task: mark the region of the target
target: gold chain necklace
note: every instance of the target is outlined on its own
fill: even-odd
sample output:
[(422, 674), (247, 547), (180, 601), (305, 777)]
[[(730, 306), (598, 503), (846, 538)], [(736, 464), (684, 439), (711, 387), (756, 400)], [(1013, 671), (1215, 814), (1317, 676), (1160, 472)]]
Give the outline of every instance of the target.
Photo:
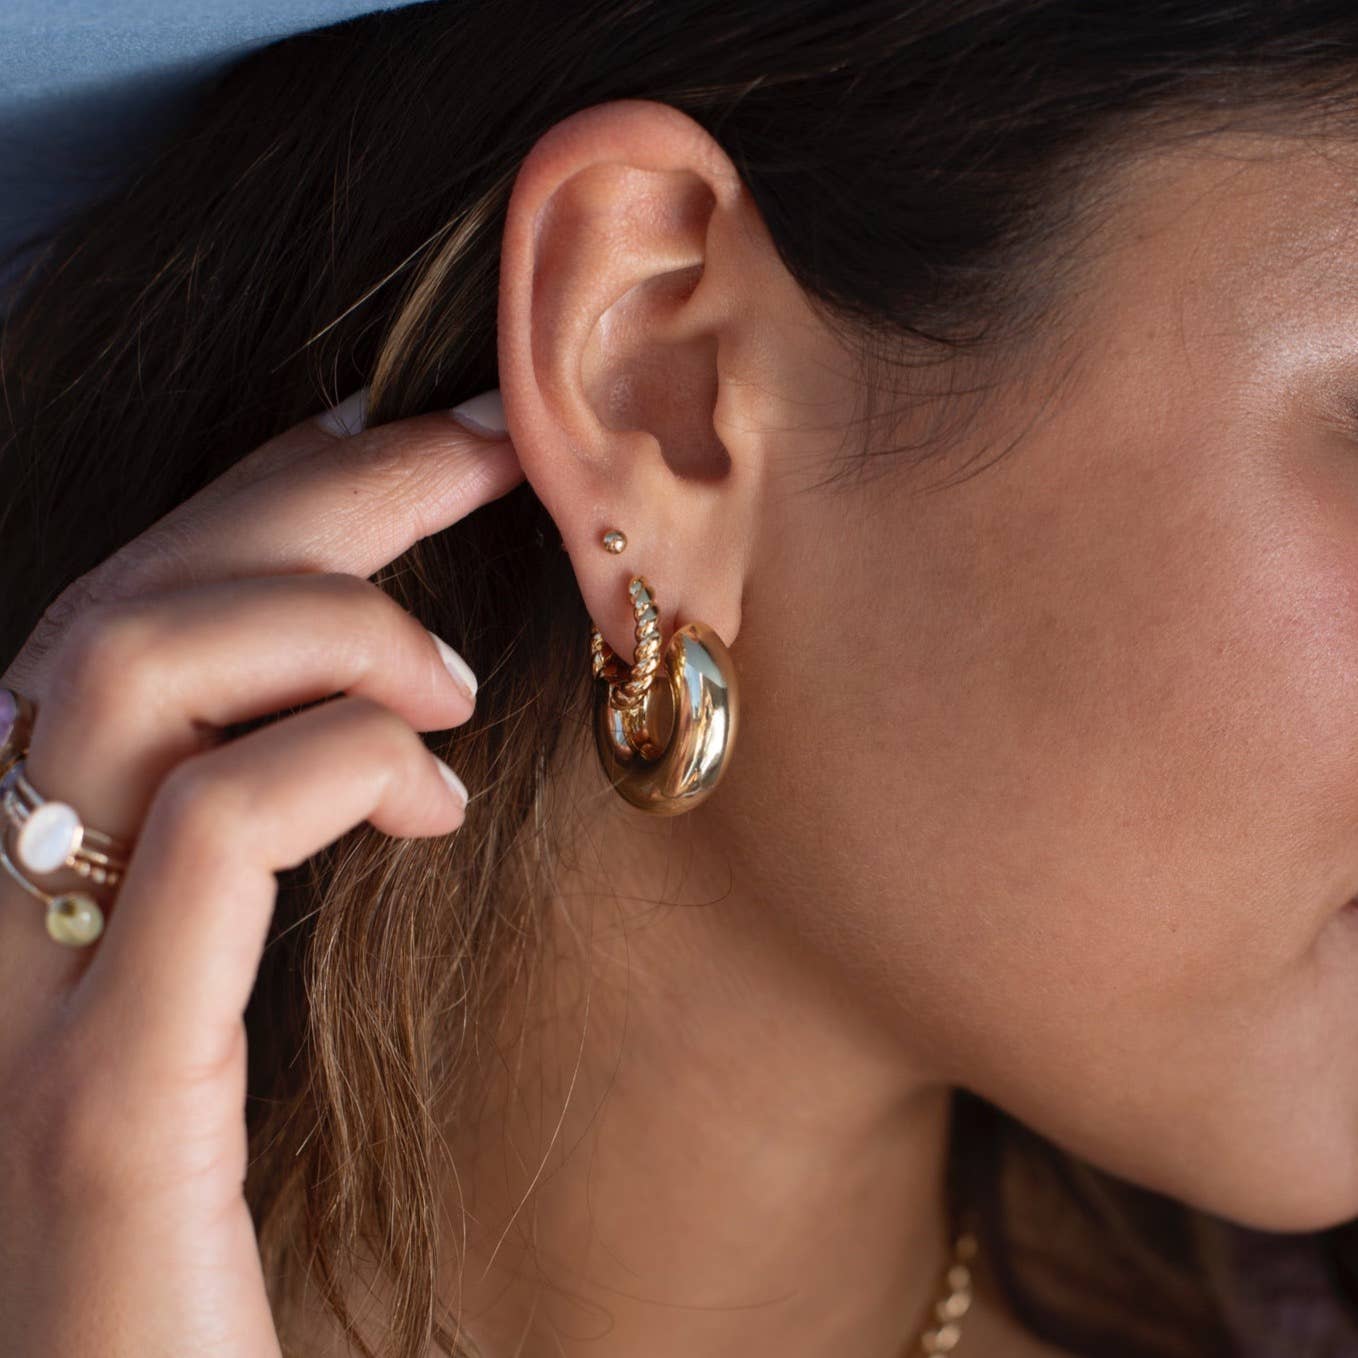
[(918, 1347), (910, 1350), (927, 1355), (951, 1354), (961, 1338), (961, 1323), (972, 1303), (972, 1273), (969, 1264), (978, 1251), (978, 1239), (971, 1230), (963, 1230), (956, 1238), (950, 1263), (946, 1271), (941, 1295), (934, 1305), (934, 1323), (921, 1334)]

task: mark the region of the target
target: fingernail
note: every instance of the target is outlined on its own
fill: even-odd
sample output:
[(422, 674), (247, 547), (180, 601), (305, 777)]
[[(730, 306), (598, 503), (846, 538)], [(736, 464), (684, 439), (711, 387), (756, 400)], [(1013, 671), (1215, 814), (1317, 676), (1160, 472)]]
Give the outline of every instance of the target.
[(435, 755), (436, 765), (446, 784), (465, 809), (468, 801), (468, 792), (465, 786), (457, 775), (449, 766)]
[(317, 417), (317, 423), (328, 432), (335, 436), (346, 437), (362, 431), (366, 424), (369, 389), (366, 385), (353, 393), (338, 404)]
[(431, 632), (430, 634), (436, 644), (445, 666), (454, 679), (458, 682), (475, 698), (478, 686), (478, 679), (463, 657), (439, 637)]
[(452, 418), (472, 432), (490, 438), (503, 438), (508, 433), (500, 391), (495, 388), (474, 397), (448, 411)]

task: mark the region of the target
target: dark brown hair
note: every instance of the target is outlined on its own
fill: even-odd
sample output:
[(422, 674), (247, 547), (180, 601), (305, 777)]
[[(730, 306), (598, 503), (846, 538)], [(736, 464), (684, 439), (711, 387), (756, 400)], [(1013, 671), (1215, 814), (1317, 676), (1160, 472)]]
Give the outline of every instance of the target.
[[(501, 224), (516, 169), (539, 135), (577, 109), (621, 97), (661, 100), (691, 115), (726, 148), (757, 202), (787, 269), (863, 356), (865, 403), (911, 360), (982, 355), (1000, 371), (1021, 337), (1054, 322), (1065, 270), (1120, 151), (1233, 125), (1319, 126), (1358, 107), (1358, 7), (1343, 3), (1032, 0), (591, 0), (469, 0), (388, 11), (276, 43), (231, 68), (120, 190), (73, 216), (31, 262), (0, 343), (0, 482), (4, 483), (0, 654), (11, 659), (59, 591), (267, 438), (366, 383), (376, 423), (446, 406), (497, 383), (495, 321)], [(420, 1358), (432, 1337), (461, 1351), (436, 1295), (443, 1124), (474, 1105), (476, 1042), (535, 978), (538, 898), (551, 869), (556, 811), (546, 770), (559, 748), (589, 730), (588, 617), (554, 526), (527, 483), (397, 560), (377, 581), (433, 631), (455, 637), (484, 681), (473, 721), (429, 741), (481, 791), (462, 831), (448, 839), (396, 841), (362, 825), (282, 879), (278, 909), (249, 1011), (249, 1198), (278, 1307), (308, 1273), (341, 1314), (340, 1285), (359, 1253), (376, 1260), (393, 1284), (387, 1353)], [(987, 1252), (1018, 1316), (1043, 1340), (1095, 1358), (1229, 1354), (1221, 1223), (1074, 1160), (974, 1094), (958, 1091), (949, 1178), (954, 1204), (979, 1211)], [(1335, 1319), (1357, 1294), (1353, 1227), (1306, 1238), (1330, 1271)], [(894, 449), (875, 471), (933, 450)], [(863, 472), (867, 451), (844, 459), (843, 475)]]

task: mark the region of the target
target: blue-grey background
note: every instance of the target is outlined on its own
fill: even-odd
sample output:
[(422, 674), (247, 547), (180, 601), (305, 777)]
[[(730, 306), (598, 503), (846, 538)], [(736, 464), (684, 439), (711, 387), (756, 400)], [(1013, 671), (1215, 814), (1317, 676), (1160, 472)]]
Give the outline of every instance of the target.
[(2, 261), (16, 243), (34, 231), (47, 229), (88, 199), (110, 188), (137, 163), (138, 153), (180, 115), (195, 84), (254, 49), (283, 36), (380, 9), (397, 8), (411, 0), (0, 0), (0, 306), (14, 272), (30, 254), (26, 250), (8, 271)]

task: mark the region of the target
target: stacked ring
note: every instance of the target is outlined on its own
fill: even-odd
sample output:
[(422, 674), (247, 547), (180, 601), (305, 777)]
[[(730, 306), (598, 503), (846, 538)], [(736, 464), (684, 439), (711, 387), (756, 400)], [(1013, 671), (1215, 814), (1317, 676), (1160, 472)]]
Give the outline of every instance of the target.
[(7, 688), (0, 687), (0, 776), (6, 773), (27, 751), (37, 710), (31, 700)]
[(113, 889), (121, 881), (130, 851), (122, 842), (84, 825), (78, 813), (69, 804), (44, 798), (26, 777), (26, 757), (36, 708), (32, 701), (8, 689), (0, 688), (0, 804), (8, 828), (17, 831), (12, 848), (6, 837), (0, 844), (0, 864), (21, 887), (47, 906), (46, 925), (49, 935), (58, 942), (75, 948), (95, 942), (105, 925), (102, 908), (90, 893), (82, 891), (47, 893), (23, 871), (41, 876), (69, 868), (94, 884)]

